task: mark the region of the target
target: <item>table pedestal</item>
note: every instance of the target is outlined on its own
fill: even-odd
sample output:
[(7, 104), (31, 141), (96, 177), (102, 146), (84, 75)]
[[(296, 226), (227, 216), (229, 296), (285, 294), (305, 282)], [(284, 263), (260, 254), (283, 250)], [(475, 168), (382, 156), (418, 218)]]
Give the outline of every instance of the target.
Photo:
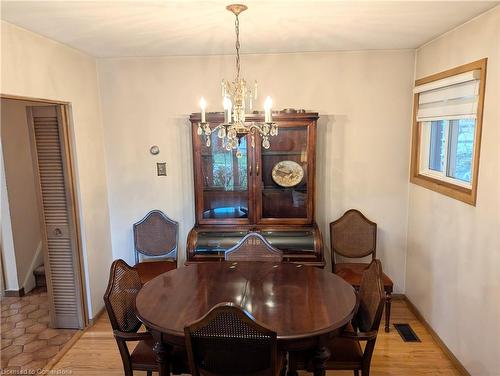
[(154, 342), (153, 350), (156, 356), (156, 361), (158, 362), (159, 370), (159, 376), (170, 376), (170, 364), (169, 360), (170, 356), (170, 346), (166, 345), (163, 341), (161, 332), (156, 331), (152, 331), (153, 336), (155, 343)]
[(320, 341), (320, 343), (316, 350), (313, 360), (314, 370), (314, 376), (325, 376), (326, 364), (331, 354), (329, 349), (323, 341)]

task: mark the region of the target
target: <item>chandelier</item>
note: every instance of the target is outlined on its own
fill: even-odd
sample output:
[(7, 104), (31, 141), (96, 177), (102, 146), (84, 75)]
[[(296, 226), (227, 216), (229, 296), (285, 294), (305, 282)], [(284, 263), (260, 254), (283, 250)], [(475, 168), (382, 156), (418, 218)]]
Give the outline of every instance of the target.
[[(198, 124), (197, 134), (201, 136), (205, 134), (206, 142), (206, 146), (210, 147), (212, 133), (217, 132), (217, 136), (222, 140), (224, 147), (227, 151), (238, 148), (242, 137), (251, 134), (251, 146), (255, 148), (255, 134), (259, 133), (262, 139), (262, 147), (266, 149), (270, 147), (269, 137), (278, 135), (278, 125), (272, 121), (272, 99), (268, 96), (264, 103), (264, 122), (246, 122), (246, 110), (253, 111), (253, 103), (257, 98), (257, 81), (254, 82), (253, 88), (248, 85), (245, 79), (240, 77), (240, 52), (239, 29), (239, 14), (247, 9), (247, 6), (240, 4), (227, 5), (226, 9), (235, 14), (236, 52), (236, 78), (231, 82), (223, 79), (221, 85), (224, 113), (224, 122), (213, 127), (206, 121), (206, 116), (205, 112), (207, 104), (204, 98), (200, 98), (201, 116), (201, 120)], [(237, 154), (241, 155), (238, 150)]]

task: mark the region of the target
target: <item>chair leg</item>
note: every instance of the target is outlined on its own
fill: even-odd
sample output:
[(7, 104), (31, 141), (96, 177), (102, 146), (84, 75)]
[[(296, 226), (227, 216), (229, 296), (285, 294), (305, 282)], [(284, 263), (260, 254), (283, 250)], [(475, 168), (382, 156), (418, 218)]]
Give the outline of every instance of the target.
[(288, 355), (288, 360), (286, 376), (298, 376), (297, 367), (297, 365), (295, 361), (294, 360), (293, 353), (289, 352)]
[(147, 376), (152, 376), (152, 371), (147, 371)]
[(359, 370), (355, 369), (357, 370), (352, 371), (354, 372), (354, 376), (359, 376)]
[(388, 292), (386, 293), (385, 304), (385, 332), (389, 332), (390, 330), (390, 325), (391, 305), (391, 301), (392, 297), (390, 292)]
[(124, 375), (127, 376), (134, 376), (134, 373), (131, 367), (127, 368), (125, 368), (124, 371)]
[(282, 376), (286, 376), (287, 372), (288, 360), (288, 354), (289, 353), (285, 354), (284, 361), (281, 368), (279, 375)]

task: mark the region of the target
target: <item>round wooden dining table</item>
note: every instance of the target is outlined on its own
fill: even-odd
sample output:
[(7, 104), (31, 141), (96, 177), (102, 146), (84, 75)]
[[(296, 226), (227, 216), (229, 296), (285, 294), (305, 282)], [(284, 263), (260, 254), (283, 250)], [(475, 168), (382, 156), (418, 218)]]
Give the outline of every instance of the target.
[(342, 279), (334, 274), (318, 268), (290, 263), (244, 262), (208, 262), (188, 265), (163, 274), (146, 283), (136, 297), (136, 315), (153, 334), (155, 341), (153, 348), (160, 366), (160, 376), (169, 375), (168, 362), (169, 352), (174, 346), (185, 347), (184, 327), (203, 316), (215, 305), (222, 302), (233, 302), (246, 310), (262, 325), (276, 332), (279, 348), (283, 351), (297, 351), (309, 349), (314, 352), (314, 375), (324, 375), (326, 362), (330, 355), (326, 344), (329, 339), (337, 334), (352, 318), (355, 312), (357, 301), (354, 289)]

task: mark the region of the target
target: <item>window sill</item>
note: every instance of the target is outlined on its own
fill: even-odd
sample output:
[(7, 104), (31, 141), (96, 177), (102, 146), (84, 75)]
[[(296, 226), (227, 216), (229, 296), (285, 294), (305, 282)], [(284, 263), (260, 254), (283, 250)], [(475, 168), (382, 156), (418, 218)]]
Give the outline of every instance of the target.
[(433, 191), (463, 202), (476, 207), (476, 197), (475, 190), (458, 185), (457, 185), (427, 176), (420, 174), (418, 175), (410, 176), (410, 182), (428, 189)]

